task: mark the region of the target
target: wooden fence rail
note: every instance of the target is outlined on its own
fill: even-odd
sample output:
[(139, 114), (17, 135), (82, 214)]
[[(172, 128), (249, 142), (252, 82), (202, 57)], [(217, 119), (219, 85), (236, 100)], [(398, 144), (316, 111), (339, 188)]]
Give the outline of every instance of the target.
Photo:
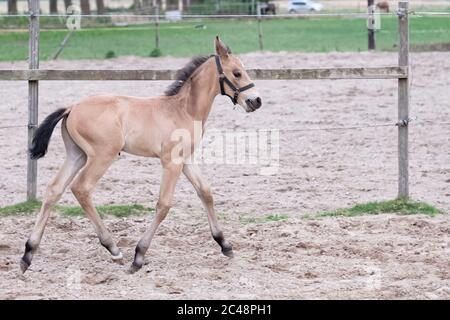
[[(136, 80), (175, 80), (177, 70), (49, 70), (37, 69), (35, 70), (0, 70), (0, 80), (5, 81), (21, 80), (26, 81), (42, 81), (46, 80), (53, 81), (80, 80), (87, 80), (91, 81), (106, 80), (129, 81)], [(385, 67), (363, 68), (328, 68), (306, 69), (253, 69), (247, 70), (250, 77), (256, 80), (311, 80), (316, 79), (320, 80), (333, 79), (402, 79), (408, 77), (408, 68), (404, 66), (402, 67)]]

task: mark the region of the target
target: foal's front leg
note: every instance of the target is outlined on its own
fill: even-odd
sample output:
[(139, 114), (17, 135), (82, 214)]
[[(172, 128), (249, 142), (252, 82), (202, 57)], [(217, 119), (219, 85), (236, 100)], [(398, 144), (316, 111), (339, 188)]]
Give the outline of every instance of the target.
[(221, 247), (223, 254), (229, 257), (233, 257), (232, 247), (225, 239), (222, 231), (219, 225), (218, 221), (217, 216), (214, 209), (213, 200), (210, 184), (207, 181), (202, 175), (197, 165), (193, 164), (185, 164), (183, 168), (183, 172), (193, 186), (202, 202), (207, 212), (208, 220), (213, 238)]
[(156, 207), (156, 212), (151, 224), (144, 234), (142, 238), (138, 243), (136, 247), (134, 260), (130, 268), (130, 273), (134, 273), (140, 269), (144, 263), (145, 254), (149, 247), (152, 239), (159, 225), (165, 218), (171, 206), (176, 183), (179, 178), (183, 165), (184, 164), (176, 164), (170, 161), (165, 164), (163, 162), (163, 174), (160, 189), (159, 198)]

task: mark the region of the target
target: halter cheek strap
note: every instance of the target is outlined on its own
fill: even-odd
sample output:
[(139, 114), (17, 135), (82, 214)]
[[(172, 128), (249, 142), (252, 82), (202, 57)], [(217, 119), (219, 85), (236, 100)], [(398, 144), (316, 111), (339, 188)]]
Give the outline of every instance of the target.
[[(249, 89), (255, 86), (253, 82), (243, 87), (237, 88), (234, 85), (226, 76), (223, 71), (221, 64), (219, 55), (215, 55), (215, 58), (217, 69), (219, 76), (219, 82), (220, 86), (221, 94), (229, 97), (235, 106), (237, 104), (237, 100), (240, 93)], [(228, 95), (225, 91), (225, 83), (233, 92), (233, 96)]]

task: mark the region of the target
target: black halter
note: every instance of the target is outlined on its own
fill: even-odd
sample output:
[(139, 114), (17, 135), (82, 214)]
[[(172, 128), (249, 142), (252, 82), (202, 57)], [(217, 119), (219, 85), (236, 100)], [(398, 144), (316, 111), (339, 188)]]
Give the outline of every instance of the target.
[[(219, 55), (215, 55), (215, 58), (217, 69), (219, 76), (219, 82), (220, 86), (221, 94), (224, 95), (228, 96), (234, 104), (235, 105), (237, 104), (237, 100), (240, 93), (249, 89), (255, 86), (253, 82), (245, 86), (240, 88), (236, 88), (233, 84), (226, 76), (223, 71), (221, 64)], [(225, 84), (227, 84), (229, 88), (233, 91), (234, 95), (232, 96), (228, 95), (225, 91)]]

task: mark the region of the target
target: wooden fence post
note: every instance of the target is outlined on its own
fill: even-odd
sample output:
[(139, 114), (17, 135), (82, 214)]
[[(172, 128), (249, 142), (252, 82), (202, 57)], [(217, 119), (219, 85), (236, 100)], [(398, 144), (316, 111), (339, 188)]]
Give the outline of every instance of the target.
[(377, 49), (376, 48), (376, 32), (374, 23), (375, 23), (374, 19), (375, 9), (374, 0), (368, 0), (368, 12), (369, 16), (367, 22), (368, 20), (368, 49), (369, 51)]
[(155, 46), (156, 50), (159, 50), (160, 43), (160, 39), (159, 20), (160, 11), (159, 8), (159, 4), (157, 4), (155, 8)]
[[(27, 200), (31, 200), (36, 199), (37, 181), (37, 161), (30, 158), (29, 147), (30, 149), (32, 141), (38, 122), (38, 93), (39, 85), (38, 81), (33, 80), (28, 82), (28, 86), (29, 90), (28, 95), (28, 149), (27, 156), (28, 154), (27, 165)], [(29, 26), (29, 69), (39, 69), (39, 11), (39, 0), (28, 0), (29, 11), (30, 15)]]
[[(398, 79), (398, 162), (399, 175), (398, 180), (398, 198), (409, 198), (409, 179), (408, 170), (409, 166), (408, 155), (408, 133), (409, 111), (409, 77)], [(408, 76), (409, 74), (409, 33), (408, 2), (402, 0), (399, 4), (398, 18), (399, 20), (399, 66), (408, 68)]]

